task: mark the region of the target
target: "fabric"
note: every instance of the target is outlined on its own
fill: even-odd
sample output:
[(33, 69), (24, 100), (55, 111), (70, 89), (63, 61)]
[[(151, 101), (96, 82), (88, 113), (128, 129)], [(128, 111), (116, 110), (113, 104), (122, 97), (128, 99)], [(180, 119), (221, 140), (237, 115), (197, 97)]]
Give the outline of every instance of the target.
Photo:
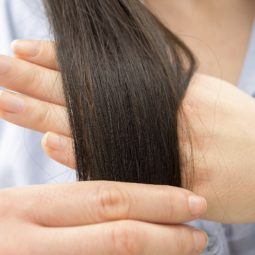
[[(69, 182), (75, 180), (75, 172), (49, 159), (43, 151), (40, 144), (42, 135), (36, 132), (15, 126), (0, 119), (0, 188), (35, 184)], [(37, 0), (0, 0), (0, 53), (3, 54), (11, 55), (10, 43), (15, 39), (48, 39), (51, 37), (47, 23), (47, 20), (44, 14), (42, 4)]]
[[(68, 169), (50, 160), (43, 152), (40, 145), (42, 135), (38, 133), (18, 127), (0, 120), (0, 188), (32, 184), (57, 183), (71, 181), (75, 181), (75, 174)], [(11, 55), (10, 44), (13, 39), (47, 39), (51, 38), (46, 18), (39, 0), (0, 0), (0, 53)], [(255, 234), (255, 224), (239, 225), (228, 225), (205, 221), (195, 221), (190, 224), (205, 230), (208, 234), (209, 238), (209, 243), (204, 255), (255, 255), (255, 242), (253, 241)], [(251, 95), (255, 96), (255, 74), (254, 70), (255, 64), (255, 26), (251, 37), (251, 41), (242, 73), (240, 78), (239, 87)]]

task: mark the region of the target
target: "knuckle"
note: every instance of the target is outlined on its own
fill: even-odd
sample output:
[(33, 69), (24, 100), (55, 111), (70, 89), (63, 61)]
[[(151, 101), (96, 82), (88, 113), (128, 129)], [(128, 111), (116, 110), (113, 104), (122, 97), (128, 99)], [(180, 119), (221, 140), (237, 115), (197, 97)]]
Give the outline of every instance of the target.
[(187, 195), (185, 194), (180, 190), (177, 192), (169, 192), (167, 196), (167, 203), (165, 203), (167, 215), (168, 220), (171, 222), (179, 222), (183, 221), (183, 218), (187, 215), (189, 214), (189, 210), (187, 208)]
[(51, 124), (52, 109), (51, 109), (48, 107), (43, 107), (40, 102), (38, 102), (36, 107), (40, 110), (34, 112), (38, 112), (38, 113), (37, 117), (36, 122), (37, 123), (42, 126), (49, 126), (50, 122)]
[(139, 241), (139, 237), (136, 226), (130, 222), (128, 221), (120, 222), (118, 223), (112, 228), (110, 236), (111, 238), (110, 243), (111, 241), (113, 252), (112, 250), (112, 254), (117, 255), (121, 254), (126, 255), (140, 255), (142, 251), (141, 248), (142, 248)]
[(174, 236), (174, 240), (175, 248), (177, 253), (175, 254), (184, 254), (182, 255), (191, 254), (194, 250), (194, 243), (191, 231), (188, 230), (184, 228), (181, 228), (177, 230), (179, 231), (175, 231)]
[(28, 73), (27, 78), (27, 82), (29, 86), (29, 89), (36, 89), (41, 86), (41, 79), (40, 72), (37, 67), (33, 67), (33, 68), (30, 67), (27, 72)]
[(131, 200), (127, 192), (122, 189), (116, 185), (114, 184), (101, 184), (97, 189), (95, 195), (95, 210), (100, 219), (100, 220), (104, 220), (109, 221), (107, 220), (122, 219), (126, 219), (129, 217), (129, 213), (131, 204)]

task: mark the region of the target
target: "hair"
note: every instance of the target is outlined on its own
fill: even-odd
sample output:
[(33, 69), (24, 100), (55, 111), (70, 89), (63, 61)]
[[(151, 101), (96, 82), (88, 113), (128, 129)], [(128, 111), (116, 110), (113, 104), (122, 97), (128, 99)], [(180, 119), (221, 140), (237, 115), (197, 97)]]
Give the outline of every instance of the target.
[(45, 6), (54, 34), (56, 44), (57, 56), (63, 80), (63, 89), (69, 114), (69, 120), (74, 141), (77, 173), (79, 180), (105, 180), (182, 186), (181, 156), (178, 139), (178, 113), (186, 90), (195, 68), (195, 61), (192, 54), (182, 41), (169, 30), (138, 0), (45, 0)]

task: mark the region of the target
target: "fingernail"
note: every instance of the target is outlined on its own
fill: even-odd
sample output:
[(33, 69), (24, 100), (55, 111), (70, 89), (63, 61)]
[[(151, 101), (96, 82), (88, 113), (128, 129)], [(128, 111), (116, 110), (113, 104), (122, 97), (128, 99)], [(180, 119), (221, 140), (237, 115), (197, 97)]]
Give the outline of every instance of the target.
[(11, 64), (9, 60), (6, 56), (0, 55), (0, 74), (2, 75), (6, 73), (10, 70), (11, 66)]
[(35, 41), (34, 41), (16, 40), (14, 41), (13, 41), (11, 45), (12, 49), (13, 50), (15, 54), (22, 55), (29, 57), (34, 57), (38, 54), (40, 49), (39, 46), (39, 42)]
[(46, 136), (45, 141), (45, 145), (55, 150), (61, 151), (65, 148), (67, 144), (66, 139), (61, 136), (58, 135), (53, 133), (47, 133)]
[(188, 198), (189, 208), (192, 216), (198, 217), (199, 216), (205, 213), (207, 209), (207, 203), (205, 199), (205, 198), (198, 196), (193, 195)]
[(23, 111), (25, 107), (25, 103), (23, 99), (13, 93), (4, 91), (0, 91), (0, 110), (10, 113), (19, 113)]
[(196, 252), (199, 252), (200, 253), (204, 251), (207, 246), (208, 241), (208, 237), (207, 237), (206, 233), (205, 233), (201, 231), (195, 230), (193, 233), (193, 235), (195, 247)]

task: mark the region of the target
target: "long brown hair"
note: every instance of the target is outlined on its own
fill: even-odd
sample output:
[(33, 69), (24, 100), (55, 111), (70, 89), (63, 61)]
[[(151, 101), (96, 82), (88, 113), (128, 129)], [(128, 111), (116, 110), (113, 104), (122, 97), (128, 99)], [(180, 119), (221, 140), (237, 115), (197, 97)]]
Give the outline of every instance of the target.
[(146, 8), (139, 0), (45, 0), (46, 9), (54, 31), (57, 48), (57, 55), (62, 75), (64, 91), (70, 118), (70, 124), (74, 141), (78, 176), (80, 180), (110, 180), (173, 185), (178, 186), (182, 185), (180, 154), (177, 127), (177, 113), (195, 67), (195, 61), (190, 51), (175, 35), (164, 27)]

